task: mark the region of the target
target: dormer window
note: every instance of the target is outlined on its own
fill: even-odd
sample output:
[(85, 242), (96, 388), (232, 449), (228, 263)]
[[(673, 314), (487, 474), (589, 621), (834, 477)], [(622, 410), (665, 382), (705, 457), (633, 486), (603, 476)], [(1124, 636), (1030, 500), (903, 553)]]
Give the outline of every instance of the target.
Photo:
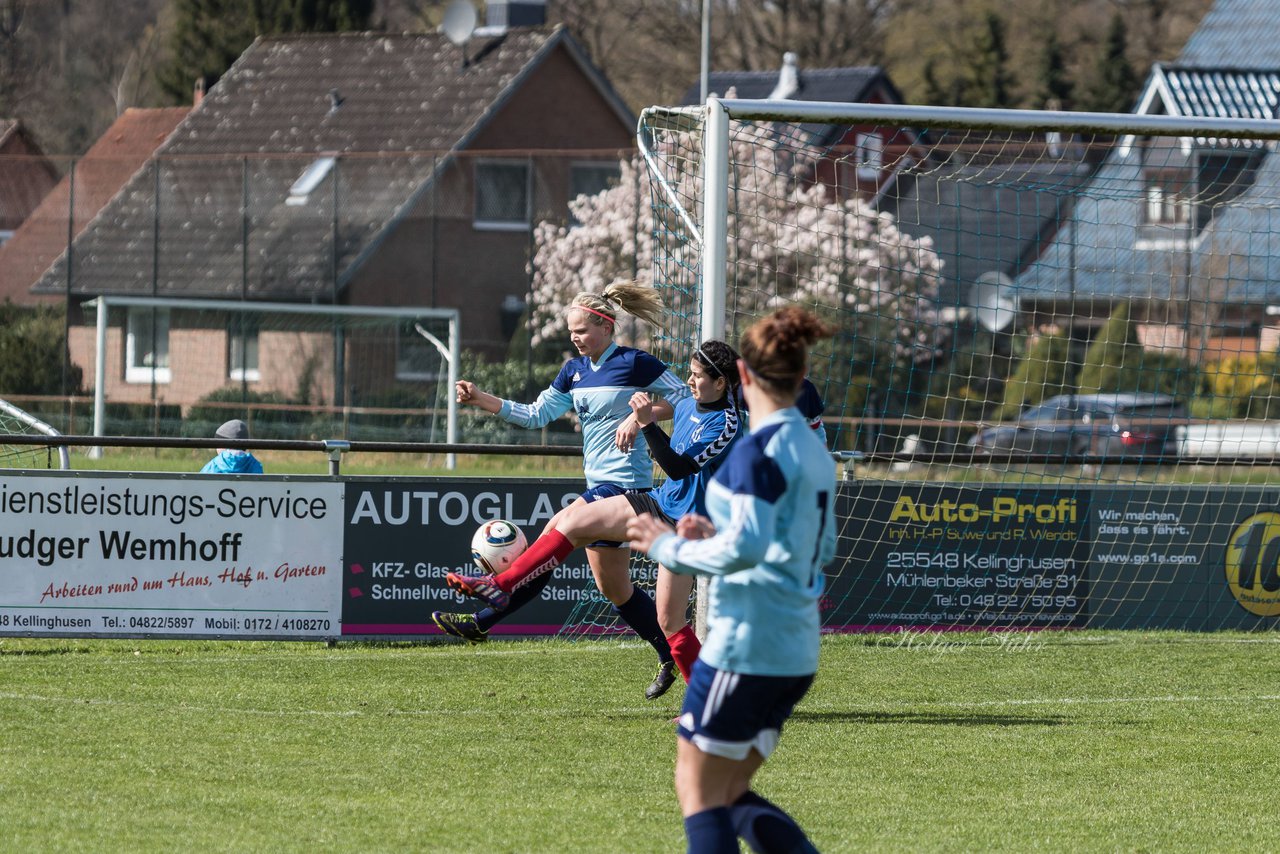
[(311, 192), (315, 190), (328, 175), (335, 164), (336, 158), (332, 156), (324, 156), (314, 160), (292, 185), (285, 204), (292, 206), (298, 206), (305, 205)]
[(1185, 180), (1169, 174), (1148, 175), (1145, 191), (1144, 222), (1149, 225), (1184, 226), (1191, 222), (1191, 204)]
[(855, 152), (856, 172), (858, 179), (865, 181), (877, 181), (880, 177), (883, 164), (883, 153), (884, 141), (882, 136), (877, 133), (858, 133), (856, 137), (856, 148)]

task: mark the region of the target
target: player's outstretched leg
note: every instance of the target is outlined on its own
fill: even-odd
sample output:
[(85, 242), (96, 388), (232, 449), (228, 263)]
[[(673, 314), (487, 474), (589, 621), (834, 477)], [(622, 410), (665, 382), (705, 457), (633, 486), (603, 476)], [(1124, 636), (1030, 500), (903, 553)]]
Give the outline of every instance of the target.
[(449, 572), (446, 576), (446, 583), (451, 589), (468, 596), (480, 599), (495, 610), (502, 611), (508, 607), (510, 600), (509, 594), (499, 587), (493, 575), (468, 576), (459, 573)]
[(435, 611), (432, 614), (433, 623), (442, 631), (452, 636), (462, 638), (476, 644), (485, 641), (488, 636), (487, 630), (478, 624), (474, 614), (450, 613)]

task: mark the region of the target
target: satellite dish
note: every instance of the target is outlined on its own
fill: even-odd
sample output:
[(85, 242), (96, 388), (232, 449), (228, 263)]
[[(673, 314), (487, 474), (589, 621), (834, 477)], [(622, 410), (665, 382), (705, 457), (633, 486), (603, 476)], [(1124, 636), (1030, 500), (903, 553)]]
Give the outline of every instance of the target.
[(1018, 303), (1012, 280), (1005, 274), (993, 271), (980, 275), (969, 291), (969, 303), (979, 324), (989, 331), (1003, 331), (1013, 324), (1018, 315)]
[(477, 22), (477, 14), (475, 8), (470, 0), (452, 0), (445, 11), (439, 29), (452, 43), (460, 47), (466, 45), (475, 29)]

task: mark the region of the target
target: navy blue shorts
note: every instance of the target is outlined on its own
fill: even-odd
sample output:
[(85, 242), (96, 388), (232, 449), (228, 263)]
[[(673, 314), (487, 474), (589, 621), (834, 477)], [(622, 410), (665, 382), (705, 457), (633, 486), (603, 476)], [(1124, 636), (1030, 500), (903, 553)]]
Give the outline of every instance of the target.
[[(610, 483), (605, 483), (589, 488), (580, 495), (588, 503), (615, 496), (649, 493), (650, 488), (626, 488)], [(600, 540), (587, 544), (586, 548), (626, 548), (626, 543), (619, 541)]]
[(757, 676), (716, 669), (700, 659), (695, 662), (678, 721), (677, 734), (694, 744), (701, 752), (736, 760), (745, 759), (753, 747), (766, 759), (777, 746), (783, 724), (813, 683), (815, 675), (793, 676)]

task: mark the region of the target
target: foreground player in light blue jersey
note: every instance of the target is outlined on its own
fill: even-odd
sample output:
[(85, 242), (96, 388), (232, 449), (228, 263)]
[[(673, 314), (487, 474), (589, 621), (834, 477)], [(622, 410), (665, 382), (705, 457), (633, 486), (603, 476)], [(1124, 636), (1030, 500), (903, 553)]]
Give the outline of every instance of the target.
[(820, 628), (818, 602), (823, 586), (822, 567), (834, 557), (836, 537), (833, 508), (836, 484), (834, 460), (795, 406), (796, 395), (807, 368), (808, 346), (832, 331), (813, 314), (791, 306), (758, 321), (742, 336), (740, 370), (743, 389), (752, 414), (750, 434), (738, 442), (708, 488), (706, 501), (710, 519), (690, 514), (679, 521), (675, 531), (649, 514), (639, 516), (627, 527), (631, 544), (673, 572), (710, 574), (707, 640), (695, 665), (678, 722), (676, 789), (684, 817), (689, 852), (736, 852), (738, 836), (757, 852), (809, 852), (816, 850), (796, 822), (783, 810), (751, 790), (751, 778), (777, 745), (782, 725), (812, 683), (817, 667)]
[[(645, 351), (616, 344), (613, 337), (619, 311), (625, 311), (657, 327), (662, 320), (663, 304), (655, 288), (627, 283), (610, 285), (600, 294), (577, 294), (566, 313), (566, 325), (579, 355), (568, 360), (552, 383), (531, 405), (504, 400), (482, 391), (466, 379), (457, 383), (458, 402), (478, 407), (520, 427), (539, 428), (573, 409), (581, 425), (587, 491), (548, 522), (541, 537), (525, 553), (530, 559), (563, 561), (575, 546), (562, 536), (552, 537), (563, 517), (587, 504), (631, 492), (648, 490), (653, 485), (653, 468), (629, 399), (638, 391), (666, 398), (655, 402), (656, 418), (670, 419), (675, 403), (689, 395), (689, 389), (658, 359)], [(659, 679), (667, 689), (671, 683), (663, 677), (664, 667), (673, 657), (658, 622), (655, 604), (649, 594), (631, 582), (628, 550), (623, 542), (598, 540), (587, 545), (588, 560), (600, 592), (613, 603), (623, 621), (654, 647), (660, 659)], [(483, 599), (490, 605), (476, 615), (433, 612), (433, 621), (446, 633), (482, 642), (492, 626), (539, 595), (552, 576), (547, 572), (507, 596), (505, 591), (485, 584), (487, 579), (450, 573), (447, 579), (452, 588)]]

